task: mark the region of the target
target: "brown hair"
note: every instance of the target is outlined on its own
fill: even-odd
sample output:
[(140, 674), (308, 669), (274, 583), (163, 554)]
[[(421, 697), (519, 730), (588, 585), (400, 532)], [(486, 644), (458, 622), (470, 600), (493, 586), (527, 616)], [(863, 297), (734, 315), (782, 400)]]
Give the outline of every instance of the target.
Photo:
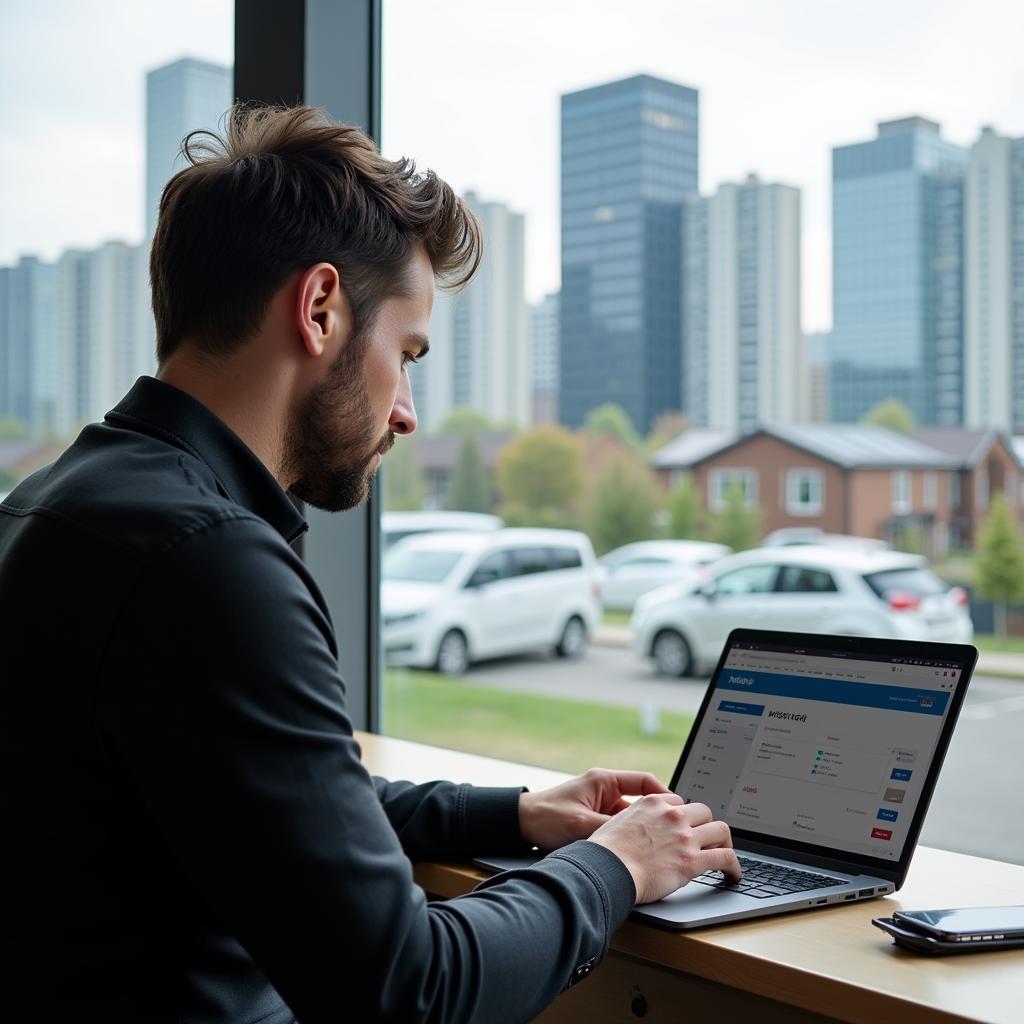
[(387, 161), (359, 128), (331, 122), (323, 111), (309, 107), (255, 107), (237, 104), (228, 112), (225, 138), (207, 130), (189, 133), (181, 147), (189, 165), (172, 177), (164, 189), (149, 260), (159, 362), (165, 361), (187, 336), (206, 354), (216, 357), (230, 352), (260, 328), (272, 297), (292, 273), (320, 262), (331, 262), (338, 270), (352, 309), (357, 333), (371, 324), (383, 299), (402, 292), (405, 271), (413, 244), (424, 245), (435, 274), (450, 288), (466, 284), (479, 266), (482, 245), (479, 224), (450, 186), (430, 171), (420, 174), (411, 160)]

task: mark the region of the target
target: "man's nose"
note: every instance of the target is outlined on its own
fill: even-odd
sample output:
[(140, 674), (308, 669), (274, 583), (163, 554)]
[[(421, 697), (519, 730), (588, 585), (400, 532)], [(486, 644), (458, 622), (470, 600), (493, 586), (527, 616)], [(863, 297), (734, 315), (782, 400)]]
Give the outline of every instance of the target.
[(412, 394), (411, 384), (407, 375), (403, 374), (394, 405), (389, 420), (389, 429), (397, 434), (410, 434), (415, 431), (417, 424), (416, 414)]

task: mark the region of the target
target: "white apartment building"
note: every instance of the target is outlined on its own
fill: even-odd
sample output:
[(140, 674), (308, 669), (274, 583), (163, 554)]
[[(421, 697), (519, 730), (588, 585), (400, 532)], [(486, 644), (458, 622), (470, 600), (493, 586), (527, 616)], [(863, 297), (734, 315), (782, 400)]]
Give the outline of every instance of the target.
[(471, 191), (463, 198), (480, 221), (484, 240), (484, 254), (479, 270), (470, 284), (456, 294), (437, 289), (430, 328), (431, 352), (423, 363), (412, 368), (414, 399), (421, 428), (432, 430), (438, 426), (454, 408), (476, 408), (495, 420), (525, 426), (530, 423), (531, 378), (524, 283), (525, 269), (525, 217), (499, 202), (485, 202)]
[(752, 174), (743, 184), (723, 183), (714, 195), (689, 199), (684, 212), (683, 323), (684, 409), (694, 427), (749, 431), (764, 423), (784, 424), (805, 422), (810, 416), (810, 399), (800, 318), (801, 296), (801, 190), (787, 185), (763, 183)]
[(1024, 139), (1005, 138), (987, 126), (969, 152), (965, 181), (964, 214), (964, 426), (970, 429), (994, 429), (1018, 433), (1024, 430)]

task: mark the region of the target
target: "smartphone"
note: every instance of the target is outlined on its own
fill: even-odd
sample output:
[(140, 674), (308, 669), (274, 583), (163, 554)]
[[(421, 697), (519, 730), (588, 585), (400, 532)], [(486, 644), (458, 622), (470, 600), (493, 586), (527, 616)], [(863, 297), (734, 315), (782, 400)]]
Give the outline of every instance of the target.
[(998, 906), (937, 910), (911, 911), (895, 911), (892, 916), (896, 923), (947, 942), (964, 942), (979, 943), (1020, 939), (1024, 939), (1024, 906)]

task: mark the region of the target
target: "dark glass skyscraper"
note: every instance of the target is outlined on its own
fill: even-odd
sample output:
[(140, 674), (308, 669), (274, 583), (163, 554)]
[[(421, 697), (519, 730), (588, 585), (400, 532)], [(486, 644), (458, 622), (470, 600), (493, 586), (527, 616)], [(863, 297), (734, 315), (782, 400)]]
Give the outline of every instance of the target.
[(941, 138), (938, 125), (917, 116), (878, 125), (877, 139), (833, 149), (833, 330), (831, 338), (831, 417), (838, 422), (856, 421), (883, 399), (896, 398), (908, 406), (918, 424), (958, 425), (962, 422), (963, 300), (963, 182), (967, 151)]
[(644, 75), (564, 95), (561, 101), (561, 268), (560, 421), (572, 427), (580, 426), (590, 410), (609, 401), (622, 405), (639, 431), (646, 432), (660, 413), (682, 409), (682, 323), (681, 222), (684, 199), (698, 191), (698, 92), (692, 88)]

